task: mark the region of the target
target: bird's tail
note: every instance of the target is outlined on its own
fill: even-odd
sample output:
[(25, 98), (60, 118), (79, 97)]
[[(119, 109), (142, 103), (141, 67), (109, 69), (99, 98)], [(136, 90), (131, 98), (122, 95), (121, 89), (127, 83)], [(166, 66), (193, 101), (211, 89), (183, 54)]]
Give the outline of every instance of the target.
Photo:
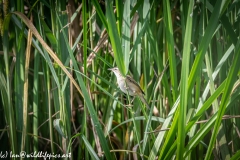
[(142, 95), (138, 97), (141, 99), (141, 100), (146, 106), (149, 111), (150, 109), (150, 108), (145, 98), (144, 99), (144, 95)]
[[(147, 102), (145, 98), (144, 99), (144, 95), (142, 95), (138, 97), (141, 99), (141, 100), (146, 106), (149, 111), (150, 111), (150, 107)], [(159, 111), (156, 106), (154, 106), (153, 111), (152, 111), (155, 116), (159, 116)]]

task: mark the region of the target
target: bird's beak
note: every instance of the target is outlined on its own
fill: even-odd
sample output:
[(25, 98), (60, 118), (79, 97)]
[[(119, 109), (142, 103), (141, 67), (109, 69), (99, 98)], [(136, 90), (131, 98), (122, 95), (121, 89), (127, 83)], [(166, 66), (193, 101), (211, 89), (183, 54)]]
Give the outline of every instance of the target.
[(109, 68), (108, 70), (112, 71), (113, 68)]

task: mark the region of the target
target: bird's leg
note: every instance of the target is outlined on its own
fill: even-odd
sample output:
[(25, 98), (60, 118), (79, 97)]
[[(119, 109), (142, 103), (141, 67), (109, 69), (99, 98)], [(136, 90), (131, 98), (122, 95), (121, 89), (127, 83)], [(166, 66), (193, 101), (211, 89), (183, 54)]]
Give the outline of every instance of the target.
[(127, 107), (132, 107), (133, 105), (132, 104), (135, 98), (135, 97), (131, 100), (130, 104), (126, 105), (123, 105)]
[(132, 104), (135, 98), (135, 96), (134, 96), (131, 102), (131, 104)]

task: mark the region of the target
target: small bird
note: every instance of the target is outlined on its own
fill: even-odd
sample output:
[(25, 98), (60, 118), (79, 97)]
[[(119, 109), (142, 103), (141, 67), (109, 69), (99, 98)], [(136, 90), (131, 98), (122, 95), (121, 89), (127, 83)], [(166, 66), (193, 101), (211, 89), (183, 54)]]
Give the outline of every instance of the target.
[(120, 70), (116, 67), (109, 69), (110, 70), (114, 73), (117, 78), (117, 81), (118, 85), (122, 92), (131, 96), (138, 96), (141, 100), (147, 107), (148, 109), (150, 108), (145, 98), (144, 97), (144, 93), (143, 91), (136, 81), (131, 77), (127, 75), (126, 77), (121, 74)]

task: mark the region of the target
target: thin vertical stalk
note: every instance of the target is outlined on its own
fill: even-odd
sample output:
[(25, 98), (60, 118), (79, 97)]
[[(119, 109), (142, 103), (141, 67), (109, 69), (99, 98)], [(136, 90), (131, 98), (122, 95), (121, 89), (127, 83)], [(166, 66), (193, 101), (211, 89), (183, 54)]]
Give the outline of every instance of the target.
[(178, 88), (177, 79), (178, 79), (177, 76), (176, 65), (176, 61), (174, 45), (173, 29), (171, 15), (170, 5), (169, 0), (165, 0), (163, 3), (164, 18), (164, 22), (166, 33), (166, 49), (169, 56), (169, 62), (170, 74), (172, 78), (171, 77), (171, 82), (172, 90), (173, 100), (175, 101), (178, 95), (178, 91), (177, 86)]
[(192, 17), (193, 11), (194, 1), (190, 1), (188, 8), (188, 10), (186, 19), (186, 31), (184, 37), (183, 57), (181, 73), (180, 93), (180, 99), (178, 127), (177, 149), (177, 159), (183, 159), (184, 149), (186, 133), (185, 129), (186, 123), (186, 113), (188, 101), (188, 77), (189, 73), (190, 55), (191, 36), (192, 32)]
[[(8, 36), (9, 32), (8, 33), (10, 19), (11, 15), (7, 15), (4, 20), (3, 29), (3, 43), (4, 61), (5, 65), (6, 81), (6, 92), (7, 98), (6, 102), (4, 106), (6, 117), (7, 124), (9, 125), (9, 136), (11, 147), (12, 152), (13, 154), (17, 154), (19, 149), (18, 150), (17, 140), (15, 118), (13, 109), (12, 98), (12, 90), (11, 86), (10, 79), (9, 60), (9, 40)], [(16, 159), (15, 157), (12, 159)]]
[[(41, 96), (37, 93), (40, 93), (39, 84), (39, 78), (38, 73), (39, 75), (39, 70), (40, 56), (36, 49), (34, 55), (34, 72), (33, 89), (33, 121), (33, 136), (34, 134), (33, 143), (33, 151), (37, 153), (38, 151), (38, 143), (39, 145), (38, 136), (38, 132), (39, 116), (38, 117), (39, 112), (38, 108), (39, 104), (39, 96)], [(37, 159), (37, 158), (38, 157), (34, 158)]]
[[(26, 142), (28, 137), (27, 135), (28, 121), (28, 84), (29, 86), (28, 81), (29, 65), (31, 49), (32, 37), (32, 33), (29, 29), (27, 41), (26, 55), (25, 68), (24, 84), (23, 101), (23, 124), (22, 137), (21, 150), (24, 151), (26, 150), (25, 145)], [(23, 158), (22, 156), (21, 159)]]

